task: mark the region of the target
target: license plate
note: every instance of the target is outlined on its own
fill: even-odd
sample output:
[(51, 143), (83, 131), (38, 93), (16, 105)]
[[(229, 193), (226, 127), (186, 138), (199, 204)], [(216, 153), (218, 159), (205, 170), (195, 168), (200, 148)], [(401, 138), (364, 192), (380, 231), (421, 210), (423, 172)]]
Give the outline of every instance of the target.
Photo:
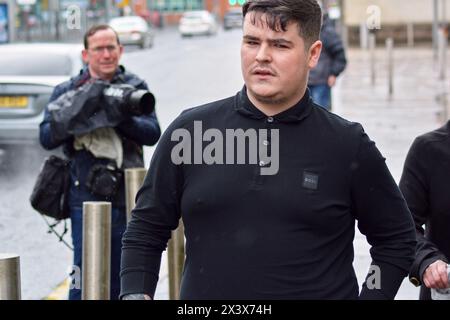
[(0, 108), (26, 108), (28, 104), (28, 97), (24, 96), (0, 96)]

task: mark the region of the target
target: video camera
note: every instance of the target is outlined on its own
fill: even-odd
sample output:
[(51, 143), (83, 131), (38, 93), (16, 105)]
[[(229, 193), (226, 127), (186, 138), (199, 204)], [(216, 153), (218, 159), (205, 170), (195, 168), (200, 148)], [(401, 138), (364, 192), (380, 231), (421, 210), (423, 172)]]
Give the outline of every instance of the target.
[(115, 105), (114, 100), (116, 100), (119, 107), (124, 114), (128, 113), (135, 116), (146, 115), (152, 113), (154, 109), (155, 101), (153, 94), (146, 90), (136, 89), (134, 87), (127, 85), (117, 85), (111, 84), (103, 90), (103, 94), (106, 100), (110, 102), (109, 105)]
[(136, 89), (134, 86), (126, 84), (112, 84), (108, 82), (100, 80), (96, 80), (88, 82), (77, 88), (69, 91), (50, 103), (48, 107), (51, 117), (51, 125), (54, 131), (55, 135), (62, 139), (70, 135), (81, 135), (102, 127), (114, 127), (127, 118), (133, 116), (149, 115), (154, 111), (155, 99), (152, 93), (146, 90)]

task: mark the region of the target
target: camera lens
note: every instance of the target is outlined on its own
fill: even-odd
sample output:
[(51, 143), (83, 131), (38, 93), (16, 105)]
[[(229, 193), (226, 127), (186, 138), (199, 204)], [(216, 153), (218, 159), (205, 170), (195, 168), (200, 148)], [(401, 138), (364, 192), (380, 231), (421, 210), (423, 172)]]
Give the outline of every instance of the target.
[(155, 99), (152, 93), (148, 91), (144, 90), (134, 90), (130, 95), (126, 102), (128, 107), (129, 107), (131, 112), (136, 115), (142, 115), (142, 114), (146, 115), (151, 113), (154, 109), (155, 103)]

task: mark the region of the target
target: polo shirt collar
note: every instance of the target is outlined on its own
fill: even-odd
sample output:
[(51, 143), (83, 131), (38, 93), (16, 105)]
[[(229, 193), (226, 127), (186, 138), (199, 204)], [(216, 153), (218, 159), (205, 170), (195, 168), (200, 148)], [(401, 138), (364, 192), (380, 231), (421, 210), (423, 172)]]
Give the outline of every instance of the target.
[[(310, 113), (312, 109), (312, 102), (310, 96), (309, 89), (307, 88), (305, 93), (301, 100), (293, 106), (288, 109), (273, 116), (272, 117), (275, 121), (288, 123), (291, 122), (298, 122), (302, 120), (307, 117)], [(241, 114), (247, 117), (255, 119), (266, 119), (268, 116), (258, 109), (248, 98), (247, 92), (245, 84), (240, 92), (238, 92), (235, 98), (235, 110)]]

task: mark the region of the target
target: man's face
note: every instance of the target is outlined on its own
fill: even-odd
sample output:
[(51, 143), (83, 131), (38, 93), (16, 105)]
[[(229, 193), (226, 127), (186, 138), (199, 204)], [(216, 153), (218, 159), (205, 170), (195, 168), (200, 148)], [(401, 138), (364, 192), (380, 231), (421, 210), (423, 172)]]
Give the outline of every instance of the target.
[(282, 108), (291, 107), (301, 99), (306, 88), (308, 73), (317, 63), (321, 48), (321, 42), (317, 41), (306, 51), (305, 44), (298, 31), (297, 23), (289, 23), (286, 31), (277, 32), (270, 29), (265, 22), (265, 15), (257, 16), (255, 25), (251, 22), (256, 12), (249, 12), (245, 17), (243, 29), (243, 40), (241, 48), (241, 66), (244, 80), (247, 87), (247, 93), (251, 101), (271, 106), (276, 105), (276, 108)]
[(113, 77), (118, 66), (121, 55), (123, 51), (123, 47), (118, 44), (114, 31), (110, 29), (96, 31), (96, 33), (88, 38), (88, 48), (82, 52), (84, 62), (88, 64), (90, 73), (92, 77), (110, 81)]

